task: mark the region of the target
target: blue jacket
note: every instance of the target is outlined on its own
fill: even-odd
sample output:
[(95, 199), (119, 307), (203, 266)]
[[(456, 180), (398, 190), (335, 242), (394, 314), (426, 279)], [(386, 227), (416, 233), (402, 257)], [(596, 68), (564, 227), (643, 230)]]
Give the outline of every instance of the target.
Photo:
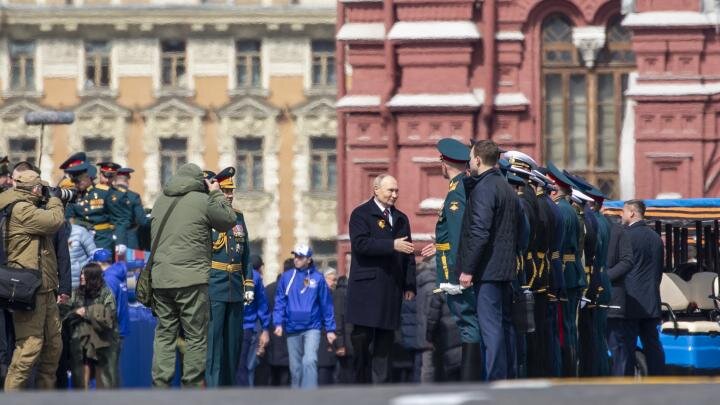
[(331, 294), (322, 274), (317, 272), (314, 265), (305, 270), (296, 269), (285, 271), (278, 282), (276, 293), (275, 306), (273, 314), (273, 321), (276, 326), (282, 325), (286, 333), (297, 333), (313, 329), (320, 330), (324, 329), (328, 332), (334, 332), (336, 328), (334, 317), (334, 308)]
[(112, 292), (116, 302), (119, 333), (120, 337), (126, 337), (129, 333), (129, 323), (130, 325), (129, 315), (127, 277), (128, 268), (142, 267), (143, 261), (132, 261), (130, 262), (116, 262), (106, 269), (103, 273), (104, 280), (107, 287)]
[(79, 278), (82, 267), (91, 259), (93, 254), (97, 248), (94, 241), (93, 235), (86, 229), (79, 225), (73, 224), (71, 227), (71, 231), (69, 239), (69, 249), (71, 268), (72, 289), (79, 287)]
[(254, 330), (257, 320), (259, 319), (263, 330), (269, 330), (270, 322), (270, 316), (268, 303), (261, 275), (258, 271), (253, 270), (254, 294), (254, 299), (251, 304), (244, 307), (244, 319), (243, 328), (246, 330)]

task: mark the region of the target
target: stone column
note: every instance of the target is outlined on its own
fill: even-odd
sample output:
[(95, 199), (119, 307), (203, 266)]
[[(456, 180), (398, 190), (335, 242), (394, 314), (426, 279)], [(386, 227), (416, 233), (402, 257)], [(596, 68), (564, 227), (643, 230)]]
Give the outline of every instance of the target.
[(572, 35), (574, 44), (580, 52), (586, 67), (591, 68), (594, 66), (598, 51), (604, 46), (606, 38), (605, 26), (585, 26), (583, 27), (574, 27)]

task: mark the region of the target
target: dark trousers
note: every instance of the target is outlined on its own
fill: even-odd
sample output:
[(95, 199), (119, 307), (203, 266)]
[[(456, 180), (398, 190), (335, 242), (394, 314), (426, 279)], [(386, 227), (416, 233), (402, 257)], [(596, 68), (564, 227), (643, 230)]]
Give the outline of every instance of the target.
[(332, 385), (336, 382), (334, 381), (335, 367), (318, 367), (317, 376), (318, 374), (318, 385), (323, 386)]
[(290, 375), (289, 366), (270, 366), (270, 378), (272, 386), (290, 386)]
[(599, 376), (598, 368), (599, 364), (598, 354), (599, 344), (594, 341), (596, 325), (595, 316), (595, 308), (585, 307), (579, 311), (578, 331), (579, 339), (579, 376), (584, 377)]
[(608, 318), (608, 335), (607, 340), (612, 359), (611, 376), (630, 376), (634, 374), (634, 353), (636, 345), (636, 339), (632, 339), (632, 325), (628, 320), (620, 318)]
[(562, 359), (559, 333), (561, 327), (558, 323), (558, 313), (560, 310), (560, 302), (557, 300), (552, 300), (547, 303), (546, 322), (547, 328), (546, 333), (548, 345), (548, 361), (546, 365), (546, 374), (551, 377), (561, 377), (561, 372)]
[(354, 356), (356, 383), (363, 384), (381, 384), (390, 382), (390, 354), (394, 338), (394, 331), (363, 326), (355, 325), (351, 334), (351, 340), (354, 350)]
[(249, 358), (252, 350), (256, 349), (256, 345), (253, 345), (255, 332), (253, 329), (244, 329), (239, 359), (237, 366), (236, 377), (236, 385), (243, 387), (250, 387), (249, 370)]
[(579, 302), (582, 295), (582, 288), (567, 288), (567, 302), (563, 303), (563, 312), (562, 312), (564, 340), (562, 347), (563, 377), (578, 377), (578, 316)]
[(486, 349), (485, 366), (487, 379), (491, 381), (510, 378), (514, 373), (515, 351), (515, 334), (513, 330), (511, 313), (512, 297), (512, 288), (510, 282), (482, 282), (475, 284), (477, 302), (477, 312), (481, 335)]
[(337, 376), (337, 380), (338, 384), (350, 384), (355, 383), (356, 379), (355, 376), (355, 372), (353, 362), (353, 357), (347, 355), (343, 357), (338, 357)]
[(547, 322), (548, 300), (546, 293), (536, 293), (534, 296), (534, 305), (535, 331), (527, 335), (527, 362), (528, 366), (527, 373), (527, 377), (545, 377), (550, 376), (547, 372), (548, 357), (550, 350), (548, 342), (548, 326)]
[[(657, 328), (660, 319), (634, 319), (630, 320), (629, 330), (631, 334), (630, 337), (631, 342), (635, 342), (639, 336), (641, 342), (644, 354), (646, 358), (648, 369), (648, 375), (653, 376), (663, 375), (665, 367), (665, 358), (664, 351), (659, 339), (659, 332)], [(634, 355), (631, 360), (634, 370)]]

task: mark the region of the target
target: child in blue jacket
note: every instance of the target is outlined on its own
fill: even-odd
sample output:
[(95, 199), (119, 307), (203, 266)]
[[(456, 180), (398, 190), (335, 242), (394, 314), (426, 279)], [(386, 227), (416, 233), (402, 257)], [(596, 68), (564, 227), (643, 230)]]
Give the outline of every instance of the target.
[(298, 244), (294, 250), (294, 269), (284, 272), (278, 282), (273, 319), (275, 326), (275, 335), (282, 336), (284, 330), (287, 334), (287, 339), (292, 387), (313, 388), (317, 387), (317, 356), (321, 335), (321, 330), (325, 329), (330, 346), (336, 340), (334, 314), (332, 296), (322, 274), (317, 271), (312, 260), (312, 250), (308, 245)]

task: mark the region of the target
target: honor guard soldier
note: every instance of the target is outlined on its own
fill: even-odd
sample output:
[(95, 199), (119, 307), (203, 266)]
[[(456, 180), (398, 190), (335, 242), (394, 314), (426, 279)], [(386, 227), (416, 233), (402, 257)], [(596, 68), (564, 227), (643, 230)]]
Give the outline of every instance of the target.
[[(549, 250), (551, 230), (549, 207), (538, 197), (538, 193), (544, 193), (545, 182), (535, 174), (538, 166), (535, 160), (527, 154), (517, 151), (509, 151), (504, 155), (511, 165), (510, 170), (520, 177), (527, 181), (521, 198), (525, 199), (532, 211), (530, 216), (531, 238), (525, 260), (525, 271), (528, 278), (527, 286), (532, 291), (534, 299), (534, 309), (535, 331), (528, 335), (527, 366), (527, 377), (539, 377), (550, 376), (548, 365), (550, 361), (549, 356), (552, 351), (551, 347), (550, 330), (551, 324), (554, 328), (556, 324), (548, 322), (548, 296), (550, 281), (550, 254)], [(555, 316), (557, 311), (552, 311)]]
[[(124, 250), (127, 245), (127, 238), (126, 233), (130, 218), (128, 202), (123, 196), (107, 184), (95, 184), (94, 179), (97, 173), (95, 167), (86, 162), (79, 162), (76, 160), (64, 162), (65, 172), (70, 177), (80, 194), (76, 203), (66, 206), (66, 218), (74, 222), (84, 222), (94, 234), (94, 239), (97, 247), (106, 249), (119, 255), (124, 254)], [(108, 177), (104, 175), (103, 177), (106, 181)], [(73, 157), (78, 157), (76, 153)]]
[(553, 199), (560, 209), (563, 221), (563, 241), (560, 253), (564, 269), (563, 273), (567, 301), (561, 301), (562, 315), (561, 313), (564, 340), (562, 346), (563, 377), (576, 377), (578, 373), (578, 350), (577, 313), (583, 289), (587, 286), (585, 279), (582, 264), (578, 263), (580, 226), (577, 213), (570, 204), (571, 186), (572, 182), (556, 167), (548, 161), (548, 174), (555, 182), (558, 189), (551, 194)]
[(461, 381), (479, 381), (482, 376), (481, 340), (477, 315), (475, 295), (472, 289), (461, 289), (459, 283), (457, 274), (454, 270), (466, 200), (465, 190), (463, 181), (471, 150), (463, 143), (451, 138), (445, 138), (438, 141), (437, 148), (441, 155), (440, 159), (443, 176), (450, 181), (448, 191), (436, 225), (435, 236), (435, 244), (426, 246), (422, 252), (425, 257), (435, 256), (436, 261), (438, 293), (447, 293), (447, 304), (457, 323), (462, 343)]
[(541, 275), (536, 294), (536, 329), (544, 331), (544, 338), (545, 349), (544, 353), (538, 353), (542, 362), (539, 369), (534, 368), (531, 361), (530, 368), (530, 376), (535, 377), (534, 372), (540, 372), (539, 376), (552, 377), (560, 376), (560, 366), (561, 362), (558, 323), (557, 318), (560, 292), (564, 284), (562, 263), (559, 259), (559, 250), (562, 239), (562, 222), (558, 208), (549, 196), (549, 192), (554, 190), (553, 182), (542, 173), (543, 169), (539, 167), (531, 171), (530, 182), (534, 185), (538, 204), (539, 221), (538, 234), (538, 255), (540, 270), (537, 272)]
[[(250, 255), (247, 229), (242, 212), (236, 211), (236, 224), (229, 232), (212, 231), (212, 258), (209, 282), (209, 295), (211, 308), (206, 369), (206, 383), (207, 387), (229, 386), (233, 384), (240, 355), (243, 333), (243, 306), (253, 301), (254, 290), (253, 275), (249, 260)], [(235, 168), (229, 167), (216, 174), (205, 170), (205, 176), (216, 180), (227, 200), (232, 204), (235, 187), (234, 180)]]
[(586, 193), (594, 199), (591, 204), (592, 214), (596, 217), (598, 225), (598, 235), (597, 233), (598, 244), (596, 255), (595, 265), (598, 269), (594, 273), (596, 279), (592, 279), (589, 287), (595, 291), (596, 306), (595, 329), (595, 341), (597, 346), (598, 360), (598, 364), (595, 372), (600, 376), (605, 376), (610, 375), (609, 360), (609, 352), (607, 340), (607, 319), (609, 307), (611, 299), (611, 284), (607, 272), (608, 251), (610, 240), (611, 223), (601, 212), (602, 205), (606, 197), (598, 188), (594, 186)]
[(145, 227), (148, 227), (150, 222), (148, 217), (145, 212), (140, 195), (129, 189), (129, 181), (134, 169), (130, 168), (119, 168), (114, 179), (113, 184), (119, 192), (125, 194), (129, 203), (131, 216), (130, 225), (127, 232), (128, 248), (133, 249), (141, 249), (138, 234), (139, 230)]

